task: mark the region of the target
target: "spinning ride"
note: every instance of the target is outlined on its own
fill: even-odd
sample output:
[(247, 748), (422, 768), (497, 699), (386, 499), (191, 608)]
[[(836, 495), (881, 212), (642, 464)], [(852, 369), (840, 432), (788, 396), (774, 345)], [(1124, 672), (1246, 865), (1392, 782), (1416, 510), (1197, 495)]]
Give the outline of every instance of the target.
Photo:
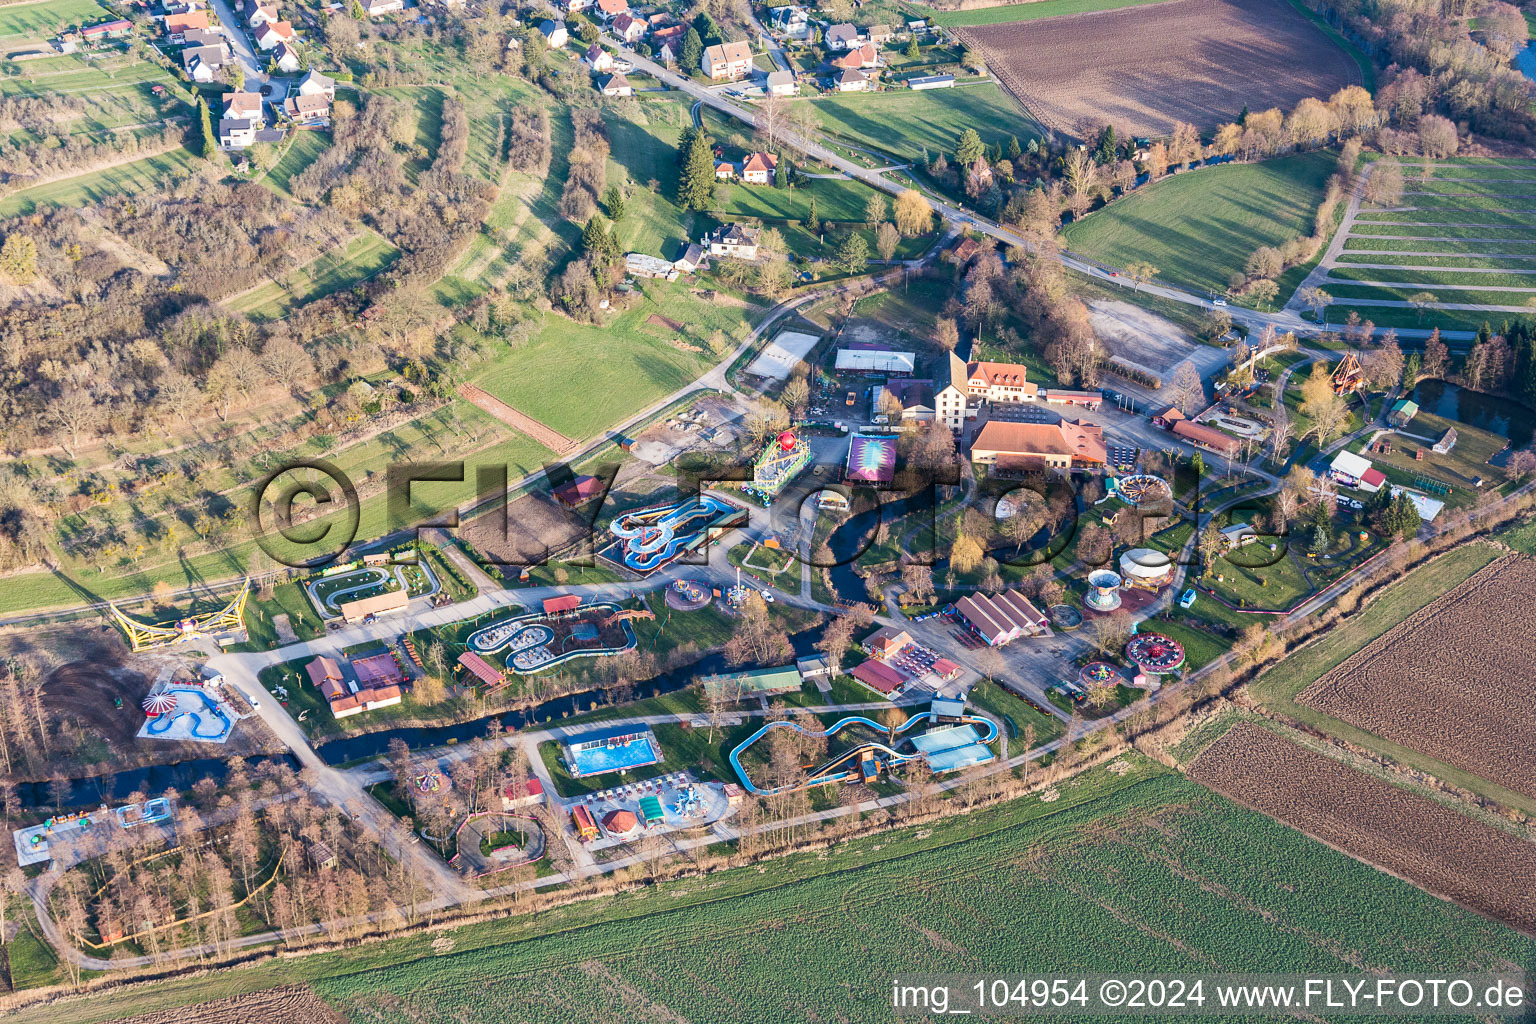
[(1102, 612), (1108, 612), (1119, 608), (1121, 604), (1120, 590), (1122, 579), (1119, 574), (1107, 569), (1100, 569), (1089, 574), (1088, 581), (1089, 589), (1084, 602), (1091, 609)]
[(1155, 675), (1172, 673), (1185, 662), (1185, 650), (1179, 642), (1162, 634), (1148, 633), (1135, 636), (1126, 644), (1125, 655), (1145, 673)]

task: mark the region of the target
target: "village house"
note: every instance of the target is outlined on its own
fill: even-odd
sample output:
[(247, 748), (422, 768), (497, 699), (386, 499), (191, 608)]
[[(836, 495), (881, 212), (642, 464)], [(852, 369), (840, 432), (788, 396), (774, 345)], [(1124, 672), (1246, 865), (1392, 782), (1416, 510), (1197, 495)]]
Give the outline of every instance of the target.
[(895, 35), (890, 26), (883, 24), (875, 24), (870, 27), (867, 33), (868, 41), (877, 46), (883, 45), (893, 40)]
[(188, 47), (181, 52), (182, 61), (189, 78), (195, 82), (206, 83), (214, 81), (218, 71), (229, 61), (229, 53), (227, 47), (220, 45)]
[(164, 26), (169, 42), (178, 45), (184, 42), (184, 37), (187, 30), (192, 29), (208, 30), (209, 26), (208, 14), (204, 11), (194, 11), (183, 14), (167, 16), (164, 21)]
[(611, 27), (613, 34), (627, 44), (633, 45), (644, 39), (649, 28), (649, 24), (645, 18), (635, 16), (628, 11), (619, 15), (614, 19)]
[(260, 119), (263, 111), (263, 99), (259, 93), (244, 91), (237, 91), (225, 95), (225, 104), (223, 112), (223, 116), (227, 118)]
[(613, 57), (598, 43), (594, 42), (589, 46), (582, 59), (591, 72), (605, 72), (613, 69)]
[(262, 25), (279, 19), (278, 8), (274, 5), (257, 3), (252, 0), (248, 0), (243, 10), (246, 25), (254, 30)]
[(798, 94), (799, 86), (793, 71), (789, 70), (775, 70), (767, 74), (764, 79), (764, 89), (767, 94), (773, 96), (792, 96)]
[(253, 31), (254, 39), (258, 48), (264, 51), (275, 50), (279, 45), (294, 42), (296, 38), (295, 31), (291, 23), (281, 20), (265, 22)]
[(396, 13), (404, 10), (404, 0), (361, 0), (362, 7), (369, 17), (376, 17), (387, 14)]
[(754, 261), (757, 257), (760, 233), (756, 229), (733, 223), (715, 228), (712, 232), (701, 240), (708, 249), (709, 255), (719, 257), (730, 257)]
[(765, 152), (757, 152), (750, 155), (743, 164), (741, 178), (745, 183), (752, 184), (767, 185), (773, 182), (778, 159), (774, 154)]
[(297, 87), (298, 94), (305, 96), (323, 95), (327, 100), (335, 100), (336, 84), (333, 79), (311, 68), (300, 80)]
[(568, 31), (563, 21), (545, 20), (539, 25), (539, 31), (546, 39), (551, 48), (565, 47), (569, 39)]
[(749, 43), (743, 40), (718, 44), (705, 48), (700, 66), (708, 77), (714, 80), (737, 80), (745, 76), (752, 66), (752, 55)]
[(329, 125), (331, 109), (330, 101), (324, 94), (300, 95), (290, 95), (284, 102), (284, 113), (288, 118), (301, 127), (324, 127)]
[(674, 262), (674, 266), (680, 273), (689, 274), (708, 269), (708, 257), (702, 245), (694, 243), (689, 243), (680, 257)]
[(841, 69), (870, 69), (880, 66), (880, 61), (876, 47), (871, 43), (866, 43), (861, 46), (849, 49), (845, 55), (830, 61), (831, 66)]
[(94, 45), (106, 40), (126, 37), (131, 33), (132, 25), (130, 21), (120, 19), (102, 22), (83, 28), (79, 34), (85, 43)]
[(848, 23), (839, 23), (829, 26), (826, 30), (823, 37), (824, 44), (828, 50), (839, 52), (858, 47), (867, 41), (865, 36), (854, 26)]
[(634, 96), (634, 89), (623, 74), (615, 72), (600, 79), (598, 83), (599, 90), (603, 96), (613, 98), (625, 98)]
[(300, 70), (303, 66), (301, 58), (296, 47), (288, 42), (281, 42), (273, 52), (273, 62), (279, 71), (285, 73), (294, 73)]
[(629, 8), (627, 0), (597, 0), (596, 7), (601, 17), (606, 20), (610, 20), (628, 12)]
[(260, 123), (257, 119), (224, 117), (218, 123), (219, 141), (220, 147), (226, 150), (237, 150), (247, 148), (256, 142), (255, 135)]
[(592, 0), (562, 0), (558, 5), (564, 12), (569, 14), (578, 13), (592, 7)]
[(733, 180), (736, 176), (736, 166), (734, 162), (728, 161), (718, 161), (715, 167), (715, 177), (719, 180)]
[(870, 77), (859, 70), (855, 69), (848, 69), (839, 72), (833, 79), (835, 89), (839, 92), (861, 92), (868, 91), (870, 87)]

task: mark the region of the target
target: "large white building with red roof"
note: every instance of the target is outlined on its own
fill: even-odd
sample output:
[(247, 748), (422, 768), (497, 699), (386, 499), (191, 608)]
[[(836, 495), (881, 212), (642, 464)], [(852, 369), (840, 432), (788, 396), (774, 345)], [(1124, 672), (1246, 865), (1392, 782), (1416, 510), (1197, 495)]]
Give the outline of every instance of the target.
[(963, 619), (973, 632), (991, 646), (1002, 646), (1021, 637), (1042, 635), (1048, 632), (1048, 618), (1019, 592), (1010, 590), (996, 595), (978, 594), (962, 598), (955, 603), (955, 611)]

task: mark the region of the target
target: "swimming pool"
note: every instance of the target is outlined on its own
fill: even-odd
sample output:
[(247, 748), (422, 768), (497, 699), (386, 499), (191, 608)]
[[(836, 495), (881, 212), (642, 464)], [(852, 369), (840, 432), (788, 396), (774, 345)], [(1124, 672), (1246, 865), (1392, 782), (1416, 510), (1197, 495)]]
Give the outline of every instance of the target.
[(573, 777), (579, 778), (619, 771), (624, 771), (657, 763), (662, 759), (650, 734), (640, 734), (622, 743), (596, 742), (589, 745), (573, 747), (568, 751), (569, 768)]

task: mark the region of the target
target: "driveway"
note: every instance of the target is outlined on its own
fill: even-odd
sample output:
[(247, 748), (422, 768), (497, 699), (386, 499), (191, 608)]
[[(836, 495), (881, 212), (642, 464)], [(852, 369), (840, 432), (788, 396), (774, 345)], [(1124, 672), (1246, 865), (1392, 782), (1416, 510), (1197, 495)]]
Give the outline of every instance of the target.
[(264, 64), (259, 57), (246, 30), (244, 23), (228, 0), (211, 0), (213, 10), (217, 15), (236, 58), (244, 70), (247, 89), (253, 91), (269, 79), (263, 68)]

